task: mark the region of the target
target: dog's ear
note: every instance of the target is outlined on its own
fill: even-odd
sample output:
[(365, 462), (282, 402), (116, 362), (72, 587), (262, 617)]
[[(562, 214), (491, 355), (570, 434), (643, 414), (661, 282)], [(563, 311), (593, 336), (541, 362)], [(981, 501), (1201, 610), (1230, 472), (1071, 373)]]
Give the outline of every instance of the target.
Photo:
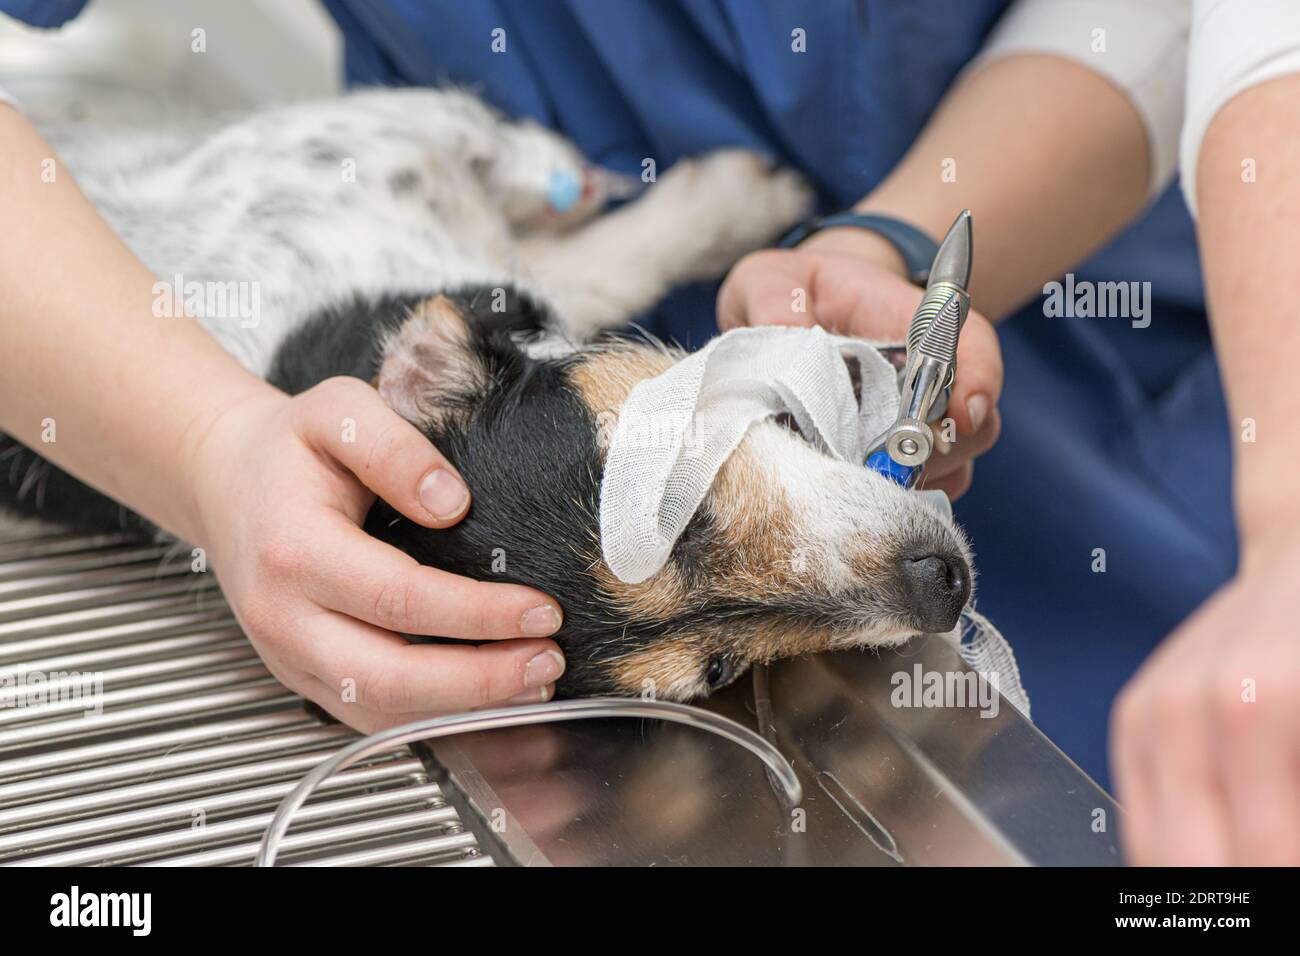
[(380, 368), (375, 384), (385, 402), (406, 419), (417, 424), (442, 421), (452, 409), (464, 407), (489, 387), (489, 374), (478, 351), (470, 321), (450, 299), (440, 295), (424, 301), (412, 309), (401, 326), (383, 342)]

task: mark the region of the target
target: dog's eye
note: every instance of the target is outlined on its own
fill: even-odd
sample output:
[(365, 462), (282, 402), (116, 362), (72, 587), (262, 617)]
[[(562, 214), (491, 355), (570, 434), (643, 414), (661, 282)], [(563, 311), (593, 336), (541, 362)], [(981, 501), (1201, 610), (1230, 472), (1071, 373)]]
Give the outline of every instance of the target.
[(724, 655), (719, 655), (710, 659), (705, 674), (705, 681), (711, 691), (723, 686), (731, 681), (735, 673), (735, 664), (730, 658)]

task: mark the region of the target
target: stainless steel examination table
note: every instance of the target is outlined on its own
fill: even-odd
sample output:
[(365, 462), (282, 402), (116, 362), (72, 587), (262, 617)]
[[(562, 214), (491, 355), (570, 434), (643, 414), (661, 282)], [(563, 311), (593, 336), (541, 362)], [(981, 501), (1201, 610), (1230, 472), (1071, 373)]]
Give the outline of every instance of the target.
[[(805, 792), (794, 813), (777, 801), (760, 762), (745, 750), (696, 729), (638, 720), (603, 720), (513, 728), (448, 738), (372, 758), (332, 778), (301, 811), (280, 853), (280, 863), (313, 865), (672, 864), (806, 865), (1119, 864), (1117, 810), (1111, 800), (1008, 703), (991, 719), (974, 708), (898, 708), (891, 705), (891, 674), (919, 664), (932, 671), (962, 666), (946, 643), (930, 637), (882, 655), (852, 652), (790, 660), (770, 669), (775, 741), (796, 768)], [(209, 574), (193, 573), (188, 553), (169, 559), (165, 548), (121, 537), (45, 536), (0, 542), (0, 864), (249, 864), (274, 807), (309, 769), (358, 735), (320, 720), (268, 674), (241, 633)], [(755, 727), (751, 683), (745, 678), (706, 706)]]

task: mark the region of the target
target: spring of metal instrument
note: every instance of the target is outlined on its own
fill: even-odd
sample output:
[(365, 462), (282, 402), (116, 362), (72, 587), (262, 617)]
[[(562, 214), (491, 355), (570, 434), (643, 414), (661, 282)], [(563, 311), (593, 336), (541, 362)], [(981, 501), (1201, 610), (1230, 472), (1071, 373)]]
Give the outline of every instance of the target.
[(927, 351), (923, 353), (942, 360), (951, 360), (955, 353), (956, 338), (961, 329), (963, 304), (967, 294), (959, 287), (945, 282), (932, 285), (926, 292), (909, 329), (907, 343), (909, 354), (919, 349), (928, 332), (947, 307), (952, 313), (952, 349), (946, 353)]

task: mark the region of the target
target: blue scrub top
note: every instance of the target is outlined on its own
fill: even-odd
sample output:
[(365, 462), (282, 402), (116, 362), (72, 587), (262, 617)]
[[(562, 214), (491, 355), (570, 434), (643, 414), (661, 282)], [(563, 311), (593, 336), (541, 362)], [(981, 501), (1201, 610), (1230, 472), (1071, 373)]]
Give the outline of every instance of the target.
[[(594, 161), (627, 172), (639, 172), (642, 159), (651, 156), (662, 169), (681, 157), (737, 144), (778, 156), (807, 175), (818, 188), (824, 210), (839, 210), (863, 198), (901, 158), (960, 69), (975, 55), (1009, 0), (594, 0), (323, 0), (345, 31), (348, 80), (359, 84), (468, 84), (508, 114), (531, 117), (566, 134)], [(1141, 277), (1158, 285), (1165, 300), (1200, 307), (1202, 292), (1190, 220), (1176, 189), (1166, 194), (1143, 227), (1100, 256), (1079, 275)], [(791, 50), (795, 30), (802, 30), (805, 53)], [(492, 52), (496, 30), (504, 31), (505, 51)]]
[[(1014, 643), (1039, 726), (1097, 780), (1107, 782), (1106, 717), (1116, 691), (1155, 644), (1234, 570), (1236, 549), (1228, 492), (1230, 443), (1222, 394), (1208, 337), (1192, 225), (1176, 189), (1170, 189), (1139, 222), (1076, 273), (1080, 279), (1149, 282), (1154, 301), (1150, 326), (1138, 329), (1124, 319), (1047, 318), (1037, 303), (1001, 326), (1007, 373), (1000, 445), (978, 461), (975, 485), (956, 507), (974, 542), (980, 574), (979, 605)], [(722, 146), (743, 145), (778, 156), (814, 181), (824, 211), (849, 207), (881, 180), (904, 153), (957, 73), (977, 51), (1009, 0), (397, 0), (323, 0), (344, 31), (348, 80), (360, 84), (468, 84), (509, 114), (529, 116), (568, 135), (595, 162), (633, 173), (648, 156), (663, 170), (678, 158)], [(712, 287), (676, 293), (647, 324), (692, 346), (713, 333)], [(0, 0), (0, 8), (43, 25), (55, 25), (80, 9), (81, 0), (41, 3)], [(794, 52), (795, 31), (801, 31), (805, 52)], [(493, 53), (493, 39), (504, 36), (505, 51)]]

